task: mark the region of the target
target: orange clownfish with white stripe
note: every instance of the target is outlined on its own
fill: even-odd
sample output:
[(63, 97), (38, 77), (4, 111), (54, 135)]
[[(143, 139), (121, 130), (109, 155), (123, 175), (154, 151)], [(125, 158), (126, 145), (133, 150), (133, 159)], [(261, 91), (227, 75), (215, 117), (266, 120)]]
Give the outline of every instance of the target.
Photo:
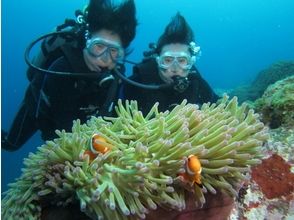
[(185, 173), (184, 173), (178, 175), (182, 176), (185, 182), (189, 182), (191, 185), (191, 186), (195, 183), (200, 187), (202, 188), (201, 177), (202, 167), (200, 161), (197, 156), (193, 155), (189, 155), (185, 164)]
[(84, 154), (85, 154), (89, 155), (90, 161), (94, 160), (99, 153), (105, 154), (106, 152), (110, 150), (110, 146), (111, 146), (103, 137), (98, 134), (93, 134), (90, 141), (90, 150), (86, 150)]
[(104, 138), (98, 134), (94, 134), (91, 139), (90, 146), (91, 151), (96, 154), (101, 153), (103, 154), (110, 150), (109, 145), (105, 139), (106, 138)]

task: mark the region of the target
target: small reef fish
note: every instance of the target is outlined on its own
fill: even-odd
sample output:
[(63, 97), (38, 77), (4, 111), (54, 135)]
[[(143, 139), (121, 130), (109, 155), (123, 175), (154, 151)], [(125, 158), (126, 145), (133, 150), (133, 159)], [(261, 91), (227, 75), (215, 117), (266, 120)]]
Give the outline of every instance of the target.
[(92, 161), (97, 157), (97, 154), (95, 154), (90, 150), (85, 150), (84, 155), (89, 155), (89, 160)]
[(94, 134), (91, 139), (90, 144), (90, 148), (92, 152), (96, 154), (101, 153), (103, 154), (110, 150), (108, 146), (106, 145), (109, 145), (105, 139), (98, 134)]
[(90, 160), (91, 161), (92, 161), (96, 158), (99, 153), (105, 154), (106, 152), (110, 150), (110, 146), (111, 146), (105, 139), (98, 134), (94, 134), (91, 138), (90, 141), (90, 150), (85, 150), (84, 155), (88, 155)]
[(190, 155), (187, 159), (187, 160), (185, 164), (185, 173), (183, 173), (178, 175), (182, 176), (185, 182), (189, 182), (191, 185), (191, 186), (195, 183), (200, 187), (202, 188), (203, 187), (201, 181), (201, 173), (202, 169), (201, 164), (197, 156), (193, 155)]

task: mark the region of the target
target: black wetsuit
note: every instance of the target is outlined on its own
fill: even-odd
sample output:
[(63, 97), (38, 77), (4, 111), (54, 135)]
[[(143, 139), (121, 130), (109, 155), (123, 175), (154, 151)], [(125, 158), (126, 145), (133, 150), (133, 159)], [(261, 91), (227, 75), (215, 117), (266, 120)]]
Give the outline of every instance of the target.
[[(172, 108), (177, 104), (180, 104), (185, 98), (190, 103), (198, 104), (202, 104), (208, 102), (215, 102), (218, 98), (218, 97), (211, 88), (206, 81), (202, 78), (200, 74), (194, 66), (190, 71), (189, 76), (190, 82), (188, 87), (185, 91), (181, 92), (177, 91), (171, 87), (163, 89), (157, 90), (149, 90), (140, 88), (130, 85), (124, 85), (124, 98), (130, 100), (137, 100), (140, 110), (146, 115), (154, 104), (159, 101), (159, 110), (162, 111), (168, 110)], [(146, 84), (164, 84), (163, 80), (159, 77), (158, 66), (155, 59), (149, 59), (144, 61), (140, 64), (136, 65), (133, 70), (133, 75), (129, 78), (135, 81)]]
[[(73, 120), (80, 119), (83, 124), (92, 115), (112, 115), (112, 103), (117, 101), (119, 94), (119, 85), (118, 80), (114, 80), (109, 86), (103, 87), (99, 86), (100, 77), (66, 76), (48, 74), (37, 72), (33, 76), (26, 92), (25, 97), (17, 114), (10, 130), (6, 137), (2, 137), (2, 147), (7, 150), (15, 150), (21, 147), (37, 130), (41, 131), (43, 140), (51, 139), (56, 137), (55, 129), (64, 129), (67, 131), (71, 131)], [(91, 72), (86, 65), (83, 58), (82, 50), (65, 45), (64, 54), (52, 63), (49, 69), (53, 71), (84, 73)]]

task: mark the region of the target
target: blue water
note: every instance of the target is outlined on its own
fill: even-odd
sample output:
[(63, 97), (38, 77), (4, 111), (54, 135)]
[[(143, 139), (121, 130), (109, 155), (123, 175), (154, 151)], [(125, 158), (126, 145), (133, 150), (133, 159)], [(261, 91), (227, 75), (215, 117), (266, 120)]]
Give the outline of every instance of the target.
[[(195, 32), (197, 42), (201, 47), (202, 55), (197, 64), (198, 68), (203, 76), (213, 88), (220, 88), (227, 89), (251, 82), (259, 71), (280, 60), (294, 60), (294, 0), (248, 0), (244, 1), (228, 0), (147, 0), (136, 0), (139, 24), (136, 37), (131, 46), (134, 50), (128, 59), (139, 62), (142, 58), (142, 52), (147, 49), (148, 43), (156, 41), (171, 17), (178, 11), (184, 16)], [(2, 110), (1, 114), (2, 118), (1, 125), (3, 129), (8, 130), (23, 98), (25, 89), (28, 84), (25, 73), (26, 67), (23, 57), (24, 50), (31, 40), (45, 33), (52, 31), (55, 26), (63, 22), (66, 17), (73, 18), (75, 10), (84, 6), (89, 1), (81, 0), (70, 1), (50, 0), (2, 0), (2, 94), (1, 98)], [(42, 144), (39, 132), (19, 151), (12, 153), (1, 151), (1, 171), (2, 179), (1, 183), (2, 191), (7, 190), (7, 184), (20, 175), (23, 158), (27, 157), (29, 152), (34, 152), (37, 146)]]

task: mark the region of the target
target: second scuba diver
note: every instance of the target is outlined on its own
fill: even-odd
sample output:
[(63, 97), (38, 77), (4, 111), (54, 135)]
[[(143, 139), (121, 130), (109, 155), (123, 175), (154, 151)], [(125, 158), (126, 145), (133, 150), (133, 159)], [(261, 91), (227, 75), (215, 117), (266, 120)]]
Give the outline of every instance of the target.
[(197, 46), (195, 42), (193, 32), (186, 21), (184, 17), (177, 13), (166, 27), (164, 32), (158, 40), (157, 45), (153, 45), (153, 50), (149, 51), (142, 63), (141, 63), (133, 67), (133, 74), (130, 78), (131, 80), (145, 84), (168, 84), (171, 86), (155, 90), (148, 90), (128, 84), (124, 85), (124, 91), (125, 99), (132, 100), (137, 100), (139, 108), (146, 115), (156, 102), (159, 102), (159, 110), (164, 111), (173, 108), (176, 104), (180, 104), (184, 98), (190, 103), (201, 104), (208, 102), (215, 102), (218, 98), (205, 80), (201, 76), (195, 65), (196, 58), (200, 51), (200, 47)]

